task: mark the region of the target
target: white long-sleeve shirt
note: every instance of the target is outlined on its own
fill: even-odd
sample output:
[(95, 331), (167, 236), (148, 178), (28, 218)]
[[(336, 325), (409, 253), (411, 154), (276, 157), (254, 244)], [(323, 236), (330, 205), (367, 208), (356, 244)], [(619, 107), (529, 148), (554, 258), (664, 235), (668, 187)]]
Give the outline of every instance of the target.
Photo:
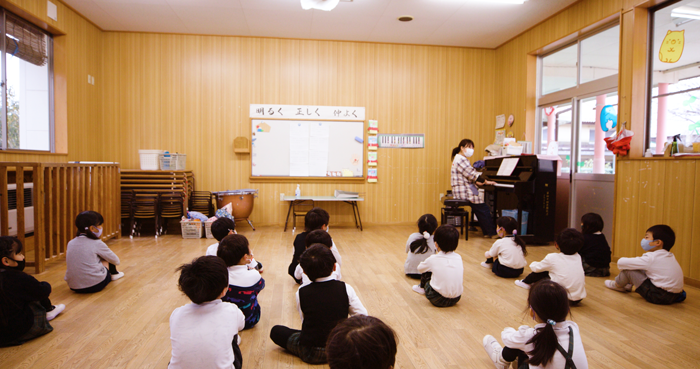
[(417, 266), (419, 273), (432, 272), (432, 276), (429, 283), (432, 288), (441, 295), (446, 298), (455, 298), (461, 296), (463, 292), (463, 275), (464, 271), (462, 259), (460, 255), (454, 252), (447, 252), (439, 251), (438, 253), (431, 256)]
[[(366, 315), (368, 314), (366, 309), (353, 289), (349, 284), (345, 283), (347, 293), (349, 302), (349, 315), (352, 316), (360, 314), (362, 315)], [(297, 308), (301, 318), (302, 323), (304, 319), (304, 315), (301, 309), (299, 294), (299, 290), (297, 290), (296, 295)], [(330, 276), (316, 279), (313, 283), (329, 281), (334, 277)]]
[[(554, 329), (559, 343), (565, 351), (569, 351), (569, 327), (572, 328), (574, 344), (572, 358), (577, 369), (588, 369), (588, 364), (577, 324), (571, 321), (564, 321), (555, 324)], [(504, 345), (512, 349), (518, 349), (527, 353), (534, 349), (534, 344), (526, 344), (536, 333), (536, 328), (543, 328), (546, 323), (539, 323), (534, 328), (524, 325), (519, 327), (517, 331), (513, 328), (509, 327), (504, 329), (501, 335)], [(546, 366), (535, 366), (530, 363), (530, 369), (553, 369), (564, 368), (566, 362), (564, 357), (557, 349), (552, 359)]]
[(624, 257), (620, 258), (617, 263), (620, 270), (643, 270), (654, 285), (672, 293), (678, 293), (682, 292), (684, 284), (684, 278), (682, 269), (673, 254), (666, 250), (662, 249), (652, 252), (648, 252), (639, 257), (630, 258)]
[(245, 316), (236, 305), (217, 299), (216, 300), (199, 304), (190, 303), (174, 310), (170, 318), (170, 326), (172, 350), (169, 369), (207, 368), (226, 369), (233, 369), (234, 355), (232, 347), (233, 338), (245, 325)]
[(500, 264), (510, 268), (517, 269), (523, 268), (528, 264), (524, 256), (521, 246), (516, 243), (513, 237), (507, 237), (495, 241), (490, 250), (486, 251), (485, 256), (488, 258), (498, 257), (499, 262)]
[[(301, 279), (302, 281), (301, 287), (305, 286), (311, 283), (310, 278), (304, 273), (302, 268), (300, 264), (298, 264), (295, 269), (294, 276), (297, 279)], [(338, 263), (335, 263), (335, 269), (331, 275), (332, 279), (337, 280), (341, 280), (342, 276), (340, 271), (340, 267)]]
[(571, 255), (566, 255), (562, 253), (550, 253), (540, 262), (534, 262), (529, 265), (533, 272), (541, 272), (548, 271), (551, 280), (561, 285), (567, 289), (568, 297), (571, 301), (577, 301), (586, 297), (585, 282), (585, 274), (583, 269), (580, 255), (578, 253)]
[(437, 252), (437, 250), (434, 243), (434, 239), (432, 235), (427, 240), (427, 244), (429, 249), (423, 254), (418, 254), (411, 252), (410, 247), (411, 243), (417, 240), (423, 240), (424, 238), (421, 233), (412, 233), (409, 237), (406, 243), (406, 249), (407, 257), (404, 266), (405, 274), (419, 274), (417, 267), (420, 263), (424, 261), (429, 257)]
[[(216, 243), (209, 246), (208, 247), (206, 251), (205, 256), (217, 256), (218, 248), (219, 243)], [(258, 263), (253, 257), (250, 262), (247, 265), (248, 269), (254, 269), (258, 264)]]

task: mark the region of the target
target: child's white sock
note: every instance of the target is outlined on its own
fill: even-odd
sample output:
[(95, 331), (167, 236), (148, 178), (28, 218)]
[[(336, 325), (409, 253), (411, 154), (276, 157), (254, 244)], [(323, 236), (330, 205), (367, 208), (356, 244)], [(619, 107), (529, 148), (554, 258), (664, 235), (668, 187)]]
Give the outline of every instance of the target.
[(502, 348), (496, 339), (490, 335), (486, 335), (483, 340), (483, 344), (484, 348), (494, 364), (497, 369), (507, 369), (511, 364), (502, 357)]
[(425, 292), (424, 288), (421, 288), (420, 285), (415, 285), (412, 287), (413, 291), (414, 291), (424, 296)]
[(65, 309), (65, 305), (64, 304), (60, 304), (58, 305), (54, 305), (52, 310), (46, 313), (47, 319), (47, 321), (51, 321)]

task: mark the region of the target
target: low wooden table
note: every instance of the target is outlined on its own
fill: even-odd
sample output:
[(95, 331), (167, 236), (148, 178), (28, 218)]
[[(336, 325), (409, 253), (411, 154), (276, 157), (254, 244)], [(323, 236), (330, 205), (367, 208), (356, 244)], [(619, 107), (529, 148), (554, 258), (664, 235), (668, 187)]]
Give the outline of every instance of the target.
[(355, 222), (356, 228), (358, 228), (362, 231), (363, 229), (358, 205), (357, 204), (358, 201), (364, 201), (364, 198), (337, 198), (333, 196), (303, 196), (299, 197), (293, 196), (284, 196), (282, 201), (286, 201), (290, 202), (289, 209), (286, 217), (284, 231), (287, 229), (289, 216), (292, 210), (296, 203), (304, 201), (325, 202), (344, 202), (351, 205), (353, 209), (354, 220)]

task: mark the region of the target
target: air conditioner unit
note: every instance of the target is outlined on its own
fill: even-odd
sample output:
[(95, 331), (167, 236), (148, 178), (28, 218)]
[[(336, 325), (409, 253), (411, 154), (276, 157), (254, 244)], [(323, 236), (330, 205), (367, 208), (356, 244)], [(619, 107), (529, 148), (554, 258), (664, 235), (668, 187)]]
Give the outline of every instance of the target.
[[(34, 232), (34, 220), (33, 183), (24, 183), (24, 201), (25, 227), (24, 231), (25, 235)], [(9, 214), (8, 218), (9, 228), (9, 236), (17, 236), (17, 207), (16, 184), (8, 184), (8, 206)], [(0, 218), (2, 218), (3, 214), (0, 214)]]

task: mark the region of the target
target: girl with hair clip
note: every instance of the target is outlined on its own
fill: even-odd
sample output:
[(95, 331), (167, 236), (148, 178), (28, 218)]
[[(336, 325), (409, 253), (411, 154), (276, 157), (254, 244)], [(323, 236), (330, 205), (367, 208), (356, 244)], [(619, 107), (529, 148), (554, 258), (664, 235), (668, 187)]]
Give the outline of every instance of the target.
[(488, 181), (481, 177), (481, 173), (472, 167), (469, 159), (474, 153), (474, 141), (467, 139), (463, 139), (452, 151), (451, 185), (453, 198), (468, 201), (472, 210), (477, 217), (484, 236), (486, 238), (498, 238), (493, 222), (490, 206), (483, 202), (479, 195), (479, 191), (476, 185), (494, 185), (496, 182)]
[(411, 234), (407, 240), (406, 247), (407, 258), (404, 265), (405, 273), (408, 277), (415, 279), (421, 279), (421, 274), (417, 270), (418, 265), (430, 256), (436, 253), (437, 250), (434, 243), (433, 234), (437, 228), (438, 224), (437, 219), (431, 214), (424, 214), (419, 219), (417, 223), (418, 228), (418, 232)]
[(4, 236), (0, 238), (0, 347), (18, 345), (35, 338), (51, 332), (53, 328), (48, 322), (52, 320), (66, 308), (64, 304), (53, 306), (49, 298), (52, 288), (48, 282), (40, 282), (35, 278), (23, 272), (25, 261), (22, 251), (23, 247), (20, 241), (13, 237)]
[(66, 261), (67, 266), (65, 278), (72, 291), (79, 293), (92, 293), (101, 291), (112, 281), (122, 278), (125, 274), (117, 271), (116, 266), (120, 263), (119, 259), (105, 243), (101, 241), (103, 219), (102, 215), (94, 211), (86, 211), (81, 213), (76, 217), (75, 224), (77, 228), (77, 236), (67, 244)]
[(484, 337), (483, 344), (486, 351), (497, 368), (502, 369), (507, 369), (514, 360), (518, 359), (518, 368), (543, 369), (588, 369), (588, 364), (577, 324), (566, 319), (570, 313), (569, 302), (566, 289), (552, 280), (543, 280), (534, 284), (529, 291), (528, 302), (529, 315), (537, 323), (534, 328), (524, 325), (517, 330), (510, 327), (504, 329), (501, 336), (506, 347), (502, 348), (496, 339), (490, 335)]
[(525, 256), (527, 255), (526, 244), (522, 238), (517, 235), (518, 222), (514, 218), (505, 216), (497, 219), (497, 235), (502, 238), (494, 242), (493, 246), (485, 253), (486, 261), (480, 264), (487, 268), (491, 268), (492, 272), (500, 277), (507, 278), (515, 278), (522, 274), (527, 263)]
[(362, 315), (356, 315), (345, 320), (337, 325), (330, 333), (326, 348), (326, 353), (330, 369), (390, 369), (394, 367), (398, 339), (394, 331), (378, 318)]

